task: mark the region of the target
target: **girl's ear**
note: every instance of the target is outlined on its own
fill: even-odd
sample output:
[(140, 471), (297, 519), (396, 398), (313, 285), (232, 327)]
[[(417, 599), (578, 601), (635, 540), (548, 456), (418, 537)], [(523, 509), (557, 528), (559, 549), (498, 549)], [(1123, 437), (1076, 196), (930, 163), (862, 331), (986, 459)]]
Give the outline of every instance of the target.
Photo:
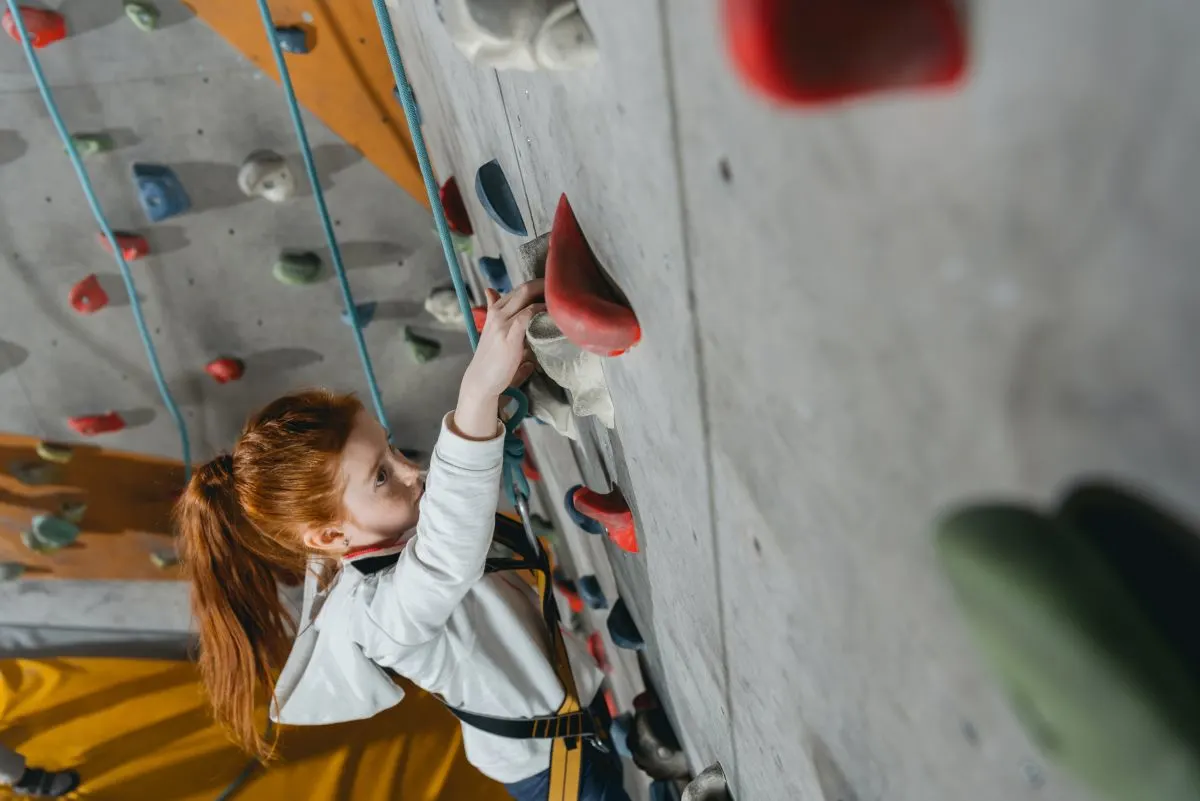
[(341, 532), (331, 528), (313, 528), (307, 530), (303, 535), (303, 540), (306, 546), (315, 551), (328, 552), (341, 551), (345, 549), (345, 537)]

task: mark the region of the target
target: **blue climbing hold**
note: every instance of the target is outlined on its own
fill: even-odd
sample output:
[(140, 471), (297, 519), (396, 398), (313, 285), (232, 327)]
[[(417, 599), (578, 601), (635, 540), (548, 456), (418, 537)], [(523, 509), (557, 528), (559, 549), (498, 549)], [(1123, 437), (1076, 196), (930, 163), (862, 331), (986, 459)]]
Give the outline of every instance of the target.
[(577, 584), (579, 594), (590, 608), (599, 610), (608, 608), (608, 602), (600, 585), (595, 575), (586, 575), (580, 577)]
[(306, 54), (310, 52), (307, 34), (304, 28), (297, 26), (276, 26), (275, 33), (281, 49), (285, 52), (295, 54)]
[(645, 649), (646, 645), (635, 623), (623, 598), (619, 598), (614, 604), (607, 619), (606, 623), (611, 639), (618, 647), (630, 650), (641, 651)]
[(605, 533), (604, 527), (597, 521), (580, 513), (575, 507), (573, 497), (575, 492), (583, 486), (581, 485), (575, 485), (568, 490), (564, 499), (564, 506), (566, 511), (573, 521), (584, 531), (591, 534), (601, 535)]
[(506, 266), (502, 257), (493, 257), (485, 256), (480, 258), (479, 265), (481, 271), (487, 279), (491, 288), (502, 294), (512, 291), (512, 284), (507, 272)]
[(610, 725), (610, 736), (613, 745), (619, 755), (628, 758), (632, 759), (632, 754), (628, 745), (628, 738), (633, 729), (633, 721), (634, 717), (632, 713), (626, 712), (613, 719)]
[(132, 169), (141, 204), (148, 219), (153, 223), (184, 213), (190, 209), (191, 202), (179, 178), (169, 167), (155, 164), (135, 164)]
[[(355, 305), (355, 313), (359, 327), (364, 328), (368, 326), (372, 321), (377, 308), (377, 303), (373, 301)], [(352, 325), (353, 323), (348, 310), (343, 310), (341, 314), (341, 319), (344, 324), (348, 325)]]
[(481, 166), (476, 174), (475, 188), (480, 202), (491, 219), (507, 232), (517, 236), (527, 236), (528, 232), (508, 181), (500, 164), (495, 159)]

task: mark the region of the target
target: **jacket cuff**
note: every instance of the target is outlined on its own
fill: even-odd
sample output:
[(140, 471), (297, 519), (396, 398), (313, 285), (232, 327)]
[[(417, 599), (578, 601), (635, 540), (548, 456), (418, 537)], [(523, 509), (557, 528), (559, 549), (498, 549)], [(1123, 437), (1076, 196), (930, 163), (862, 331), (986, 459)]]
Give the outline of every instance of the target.
[(467, 439), (455, 433), (450, 424), (453, 412), (444, 416), (440, 435), (435, 448), (435, 454), (444, 461), (462, 469), (484, 471), (493, 469), (503, 460), (505, 431), (503, 424), (497, 419), (495, 436), (488, 440), (475, 440)]

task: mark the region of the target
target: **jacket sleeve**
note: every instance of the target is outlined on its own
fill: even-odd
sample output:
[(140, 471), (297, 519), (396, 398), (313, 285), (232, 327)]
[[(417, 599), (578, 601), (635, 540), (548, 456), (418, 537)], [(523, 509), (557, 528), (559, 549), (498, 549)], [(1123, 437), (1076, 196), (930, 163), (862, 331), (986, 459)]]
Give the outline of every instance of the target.
[(504, 426), (497, 421), (497, 434), (488, 441), (470, 441), (454, 433), (446, 416), (430, 465), (416, 533), (400, 555), (394, 570), (382, 576), (369, 606), (371, 618), (388, 638), (401, 645), (418, 645), (435, 638), (470, 588), (481, 578), (493, 536), (500, 486), (504, 439)]

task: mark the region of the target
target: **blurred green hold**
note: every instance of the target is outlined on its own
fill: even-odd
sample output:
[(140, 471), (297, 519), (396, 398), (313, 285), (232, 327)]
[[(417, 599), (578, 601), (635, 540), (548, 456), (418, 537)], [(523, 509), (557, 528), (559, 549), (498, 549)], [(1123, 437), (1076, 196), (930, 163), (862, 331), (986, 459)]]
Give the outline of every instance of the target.
[(425, 364), (437, 358), (441, 350), (441, 345), (438, 341), (416, 334), (411, 327), (406, 326), (404, 332), (405, 340), (415, 361), (419, 364)]
[(455, 251), (469, 258), (473, 256), (473, 237), (451, 231), (451, 238)]
[(67, 520), (55, 516), (42, 514), (34, 517), (30, 529), (21, 533), (22, 540), (25, 545), (36, 552), (50, 552), (58, 550), (71, 544), (76, 540), (80, 532), (79, 526)]
[(71, 135), (71, 141), (77, 153), (84, 158), (113, 150), (115, 145), (111, 135), (104, 133), (77, 133)]
[(157, 29), (160, 15), (158, 8), (151, 3), (140, 0), (124, 0), (124, 10), (126, 15), (134, 25), (144, 32), (148, 33)]
[(25, 564), (14, 562), (0, 562), (0, 582), (13, 581), (25, 573)]
[(151, 553), (150, 558), (153, 564), (160, 569), (165, 569), (177, 565), (180, 561), (176, 548), (170, 548), (160, 549)]
[(46, 441), (40, 441), (36, 447), (36, 452), (39, 457), (45, 461), (57, 464), (66, 464), (70, 462), (73, 456), (73, 451), (71, 447), (65, 444)]
[(273, 276), (282, 283), (295, 286), (315, 283), (320, 277), (322, 269), (322, 259), (314, 252), (285, 252), (279, 257), (273, 268)]
[(65, 520), (71, 523), (78, 524), (82, 523), (84, 517), (87, 509), (87, 504), (80, 501), (64, 501), (60, 507), (60, 516)]

